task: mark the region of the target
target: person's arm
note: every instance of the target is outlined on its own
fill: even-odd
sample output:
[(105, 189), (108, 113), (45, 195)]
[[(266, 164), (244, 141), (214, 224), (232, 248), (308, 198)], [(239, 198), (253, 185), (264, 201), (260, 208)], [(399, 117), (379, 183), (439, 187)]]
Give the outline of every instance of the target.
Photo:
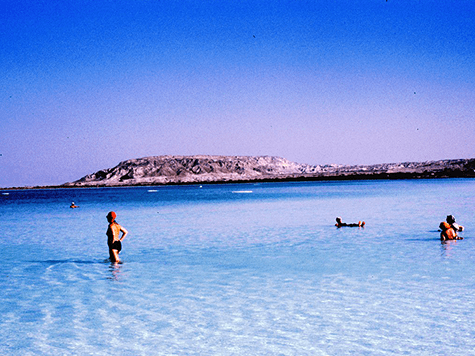
[(122, 237), (118, 240), (122, 241), (125, 238), (128, 233), (128, 232), (125, 228), (124, 229), (121, 225), (120, 230), (122, 233)]

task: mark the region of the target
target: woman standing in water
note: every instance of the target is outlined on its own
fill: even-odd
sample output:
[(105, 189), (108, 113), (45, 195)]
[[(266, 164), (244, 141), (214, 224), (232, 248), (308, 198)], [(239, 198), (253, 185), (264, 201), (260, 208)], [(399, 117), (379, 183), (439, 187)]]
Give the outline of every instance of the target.
[[(108, 238), (108, 242), (110, 258), (111, 262), (120, 262), (119, 255), (120, 250), (121, 252), (121, 242), (129, 232), (115, 221), (116, 216), (117, 216), (115, 212), (112, 211), (107, 214), (107, 218), (109, 225), (106, 234)], [(122, 232), (122, 236), (120, 238), (120, 232)]]
[(455, 230), (449, 223), (445, 222), (441, 222), (439, 226), (440, 227), (441, 231), (440, 237), (442, 241), (451, 240), (459, 240), (464, 238), (459, 236), (458, 236)]

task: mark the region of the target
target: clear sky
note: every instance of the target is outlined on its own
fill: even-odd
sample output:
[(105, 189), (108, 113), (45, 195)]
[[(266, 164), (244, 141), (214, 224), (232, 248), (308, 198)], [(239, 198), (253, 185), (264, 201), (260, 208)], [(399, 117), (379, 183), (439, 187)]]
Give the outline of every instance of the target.
[(424, 0), (329, 0), (249, 1), (89, 0), (0, 0), (0, 187), (61, 184), (129, 159), (157, 155), (273, 155), (308, 164), (366, 164), (475, 157), (475, 2), (471, 0), (436, 1)]

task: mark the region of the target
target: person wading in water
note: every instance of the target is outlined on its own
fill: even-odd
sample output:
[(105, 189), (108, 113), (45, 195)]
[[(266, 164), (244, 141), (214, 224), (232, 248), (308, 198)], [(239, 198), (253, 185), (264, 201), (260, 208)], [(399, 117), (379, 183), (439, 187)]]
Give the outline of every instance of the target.
[[(115, 221), (117, 214), (112, 211), (107, 214), (107, 218), (109, 225), (106, 234), (108, 239), (107, 241), (109, 249), (109, 253), (111, 262), (120, 262), (119, 255), (120, 250), (121, 252), (121, 242), (129, 232)], [(122, 232), (122, 236), (120, 238), (120, 232)]]

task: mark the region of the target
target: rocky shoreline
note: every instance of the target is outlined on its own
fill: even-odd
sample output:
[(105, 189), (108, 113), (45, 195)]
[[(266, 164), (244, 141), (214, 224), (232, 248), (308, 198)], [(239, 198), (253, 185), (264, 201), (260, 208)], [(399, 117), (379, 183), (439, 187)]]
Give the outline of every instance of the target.
[(461, 159), (420, 162), (410, 162), (368, 165), (311, 165), (295, 163), (280, 157), (264, 156), (214, 156), (196, 155), (194, 156), (154, 156), (128, 160), (121, 162), (116, 166), (93, 173), (72, 182), (66, 183), (59, 187), (91, 187), (136, 186), (178, 184), (232, 183), (253, 182), (317, 180), (393, 179), (447, 178), (452, 177), (475, 177), (475, 159)]

